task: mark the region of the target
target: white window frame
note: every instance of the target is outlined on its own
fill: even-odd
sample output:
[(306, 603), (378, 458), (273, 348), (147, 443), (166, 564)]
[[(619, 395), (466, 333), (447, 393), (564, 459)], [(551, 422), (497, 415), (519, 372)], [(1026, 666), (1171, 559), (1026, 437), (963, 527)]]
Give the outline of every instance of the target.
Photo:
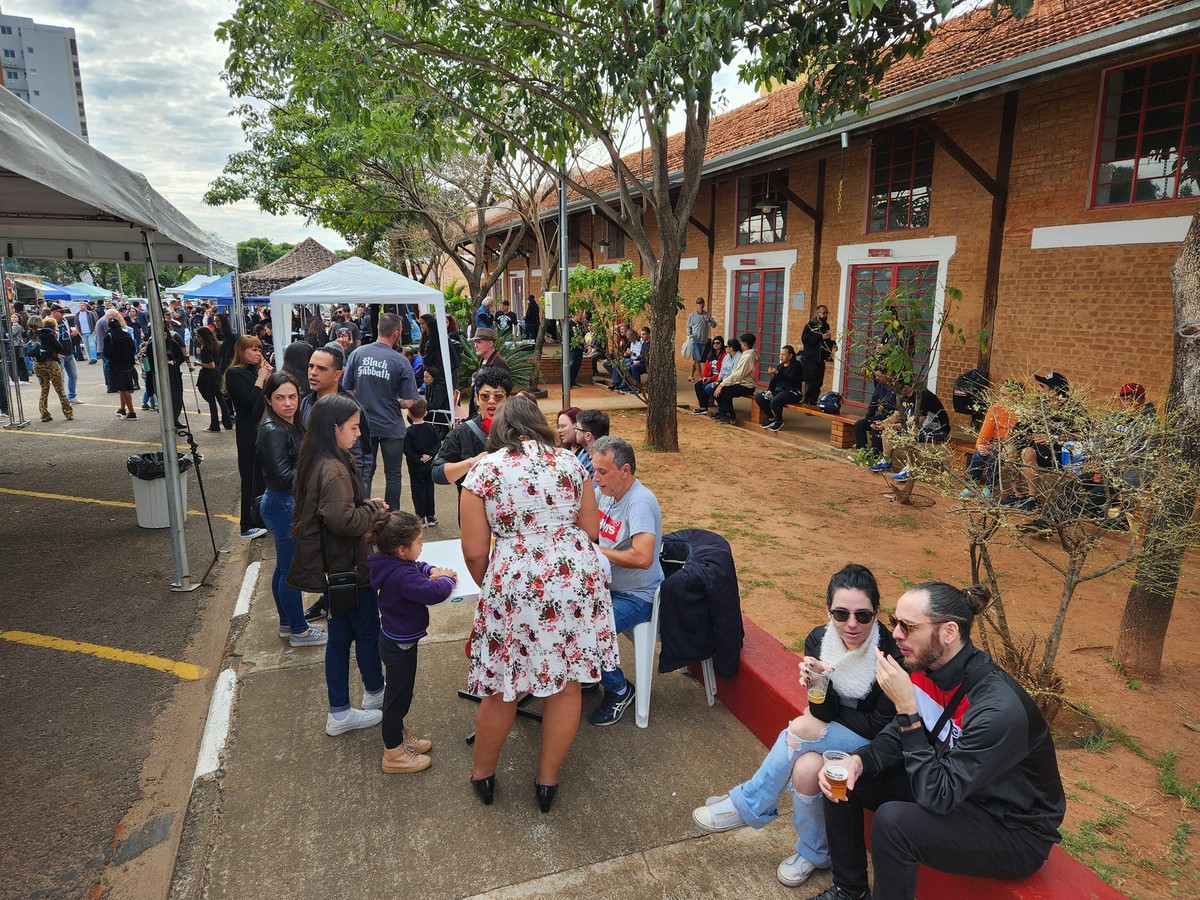
[[(783, 299), (783, 317), (781, 333), (785, 342), (789, 342), (791, 284), (792, 270), (797, 263), (798, 253), (797, 249), (769, 251), (757, 251), (753, 248), (760, 245), (750, 245), (744, 248), (744, 252), (723, 257), (723, 265), (726, 271), (725, 310), (723, 325), (723, 333), (726, 339), (737, 336), (729, 334), (733, 321), (734, 307), (734, 295), (737, 272), (765, 269), (780, 269), (784, 270)], [(742, 262), (751, 258), (753, 262)]]

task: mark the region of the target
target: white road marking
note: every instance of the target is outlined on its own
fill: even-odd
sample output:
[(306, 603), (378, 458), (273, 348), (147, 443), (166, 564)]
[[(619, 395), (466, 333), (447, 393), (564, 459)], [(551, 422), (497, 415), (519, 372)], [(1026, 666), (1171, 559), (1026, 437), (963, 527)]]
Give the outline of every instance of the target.
[(237, 677), (234, 669), (226, 668), (218, 674), (207, 718), (193, 779), (193, 784), (202, 777), (215, 773), (220, 763), (220, 756), (225, 746), (229, 733), (231, 711), (236, 691)]
[(232, 617), (236, 617), (248, 614), (250, 606), (250, 601), (257, 583), (258, 576), (261, 565), (261, 561), (256, 561), (249, 564), (246, 570), (236, 605)]

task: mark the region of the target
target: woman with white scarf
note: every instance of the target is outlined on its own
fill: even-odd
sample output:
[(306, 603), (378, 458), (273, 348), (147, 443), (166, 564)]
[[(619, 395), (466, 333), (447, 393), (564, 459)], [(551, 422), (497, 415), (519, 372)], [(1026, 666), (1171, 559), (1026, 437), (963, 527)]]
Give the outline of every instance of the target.
[(782, 884), (798, 887), (816, 870), (831, 866), (817, 777), (823, 765), (822, 752), (832, 750), (852, 752), (870, 741), (895, 716), (895, 708), (875, 680), (877, 648), (902, 663), (902, 657), (890, 633), (876, 620), (880, 601), (877, 583), (871, 571), (860, 565), (850, 563), (832, 577), (827, 588), (828, 623), (815, 628), (805, 640), (800, 680), (805, 687), (817, 672), (830, 678), (824, 702), (810, 702), (806, 711), (788, 724), (753, 777), (693, 811), (694, 823), (705, 832), (718, 833), (747, 825), (760, 829), (778, 816), (777, 803), (785, 787), (792, 792), (792, 823), (797, 835), (796, 852), (778, 865), (777, 876)]

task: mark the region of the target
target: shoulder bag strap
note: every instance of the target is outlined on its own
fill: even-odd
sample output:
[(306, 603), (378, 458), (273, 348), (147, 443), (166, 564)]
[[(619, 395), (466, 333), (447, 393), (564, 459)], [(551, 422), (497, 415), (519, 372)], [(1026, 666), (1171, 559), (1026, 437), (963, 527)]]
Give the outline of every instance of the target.
[(929, 737), (931, 743), (936, 743), (941, 732), (954, 713), (966, 694), (983, 675), (982, 666), (976, 666), (974, 671), (965, 674), (963, 680), (942, 713)]
[(323, 567), (323, 573), (328, 586), (329, 581), (329, 565), (327, 556), (326, 541), (326, 531), (320, 509), (320, 502), (323, 483), (323, 467), (318, 476), (316, 511), (319, 529), (321, 554)]

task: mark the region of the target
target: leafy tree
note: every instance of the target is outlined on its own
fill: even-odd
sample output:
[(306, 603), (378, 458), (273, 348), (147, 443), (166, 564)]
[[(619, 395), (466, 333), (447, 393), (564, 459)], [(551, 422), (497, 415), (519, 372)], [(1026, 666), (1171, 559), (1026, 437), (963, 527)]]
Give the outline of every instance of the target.
[[(934, 26), (947, 14), (973, 0), (936, 0), (931, 7), (914, 0), (824, 0), (784, 4), (763, 0), (656, 0), (567, 0), (547, 8), (521, 0), (462, 1), (447, 5), (426, 0), (241, 0), (233, 19), (222, 24), (217, 34), (231, 45), (225, 75), (234, 95), (259, 97), (277, 105), (301, 102), (329, 121), (377, 129), (381, 118), (363, 96), (375, 88), (405, 101), (405, 135), (436, 143), (446, 138), (444, 123), (452, 117), (477, 150), (497, 157), (521, 150), (553, 177), (561, 171), (570, 187), (623, 230), (649, 271), (655, 298), (651, 312), (652, 354), (673, 359), (675, 304), (683, 243), (698, 192), (712, 111), (714, 76), (746, 45), (754, 55), (741, 74), (750, 82), (805, 77), (801, 98), (816, 121), (866, 106), (891, 62), (924, 47)], [(657, 449), (677, 450), (674, 372), (662, 366), (650, 386), (646, 438)], [(580, 166), (568, 170), (568, 148), (589, 141), (611, 172), (611, 180), (590, 178)], [(684, 118), (680, 166), (668, 156), (668, 121), (674, 111)], [(1027, 12), (1032, 0), (995, 0), (992, 8)], [(645, 153), (625, 160), (625, 139), (642, 143)]]
[(276, 260), (295, 247), (291, 243), (274, 243), (268, 238), (257, 237), (244, 240), (237, 244), (238, 264), (239, 270), (243, 272), (252, 271)]

